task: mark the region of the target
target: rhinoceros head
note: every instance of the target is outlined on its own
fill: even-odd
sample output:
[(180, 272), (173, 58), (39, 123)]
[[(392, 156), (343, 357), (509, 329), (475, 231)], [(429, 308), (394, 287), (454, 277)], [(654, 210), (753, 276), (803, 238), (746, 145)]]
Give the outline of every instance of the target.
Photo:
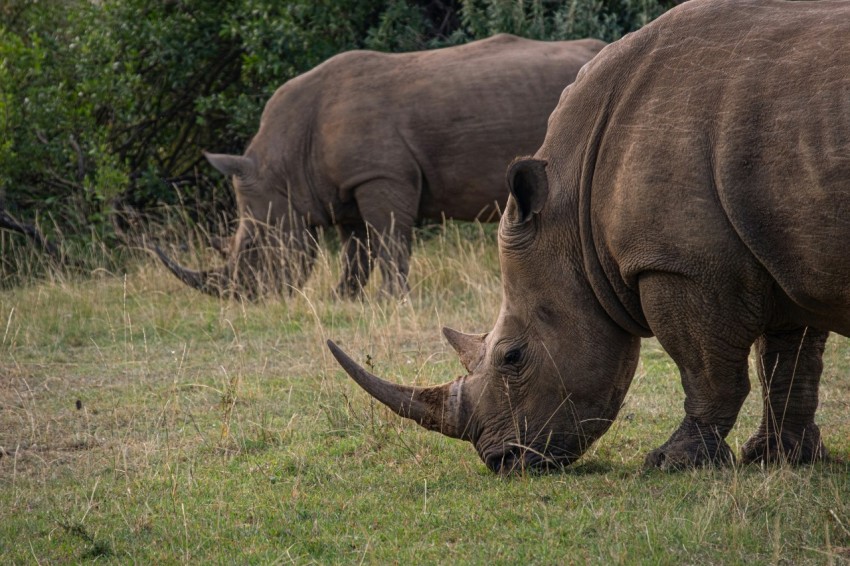
[(444, 328), (444, 333), (469, 374), (437, 387), (405, 387), (382, 380), (357, 365), (331, 342), (331, 351), (349, 375), (377, 399), (401, 415), (449, 436), (471, 441), (484, 462), (493, 471), (504, 473), (531, 468), (567, 465), (579, 457), (591, 443), (607, 430), (620, 408), (638, 362), (639, 339), (625, 332), (605, 314), (584, 274), (577, 229), (568, 225), (576, 219), (546, 213), (552, 199), (562, 197), (549, 193), (545, 161), (526, 159), (515, 162), (507, 172), (511, 195), (500, 226), (499, 246), (503, 285), (503, 302), (494, 329), (486, 334), (471, 335)]
[(193, 271), (180, 266), (159, 249), (155, 250), (165, 265), (183, 282), (206, 293), (218, 296), (232, 296), (254, 299), (265, 294), (286, 292), (302, 286), (311, 269), (315, 252), (315, 232), (308, 227), (309, 218), (294, 206), (283, 176), (260, 166), (249, 156), (204, 153), (207, 160), (220, 172), (232, 178), (237, 203), (239, 223), (235, 235), (221, 251), (226, 257), (226, 265), (211, 270)]

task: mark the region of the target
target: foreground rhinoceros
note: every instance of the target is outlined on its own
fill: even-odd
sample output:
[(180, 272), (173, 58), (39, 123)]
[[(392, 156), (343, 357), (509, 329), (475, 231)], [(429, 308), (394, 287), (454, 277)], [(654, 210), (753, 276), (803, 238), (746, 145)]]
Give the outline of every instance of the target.
[(157, 249), (161, 259), (182, 281), (211, 294), (233, 293), (248, 297), (299, 287), (311, 272), (317, 228), (337, 225), (343, 245), (343, 274), (338, 290), (344, 296), (356, 295), (367, 280), (374, 260), (378, 259), (384, 276), (384, 289), (392, 294), (406, 289), (411, 232), (416, 219), (493, 220), (507, 199), (502, 172), (515, 156), (535, 151), (545, 136), (547, 119), (565, 86), (572, 82), (581, 67), (606, 44), (596, 40), (542, 42), (503, 35), (461, 46), (408, 54), (386, 54), (364, 51), (343, 53), (281, 86), (266, 105), (258, 131), (243, 156), (206, 154), (211, 164), (226, 175), (232, 175), (240, 222), (228, 249), (226, 266), (199, 273), (182, 268)]
[(331, 343), (334, 356), (361, 386), (392, 409), (432, 430), (473, 442), (481, 458), (493, 471), (572, 462), (608, 429), (621, 406), (638, 363), (640, 338), (655, 335), (680, 368), (686, 398), (684, 421), (664, 445), (648, 454), (647, 465), (674, 468), (730, 461), (732, 454), (725, 440), (749, 391), (748, 352), (755, 343), (764, 402), (762, 425), (743, 447), (743, 461), (784, 459), (806, 463), (826, 456), (815, 419), (824, 345), (829, 330), (850, 336), (850, 48), (850, 3), (749, 0), (694, 0), (674, 9), (645, 28), (603, 49), (564, 93), (550, 120), (546, 139), (534, 158), (519, 159), (507, 170), (511, 196), (498, 233), (504, 297), (495, 329), (483, 336), (444, 331), (470, 374), (443, 386), (426, 388), (396, 386), (367, 373)]

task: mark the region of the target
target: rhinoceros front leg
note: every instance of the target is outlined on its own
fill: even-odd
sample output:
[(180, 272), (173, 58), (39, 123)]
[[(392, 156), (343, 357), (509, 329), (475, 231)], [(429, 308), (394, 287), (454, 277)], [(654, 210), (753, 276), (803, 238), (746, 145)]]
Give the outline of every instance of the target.
[(337, 288), (337, 294), (342, 297), (349, 298), (354, 298), (360, 295), (369, 278), (372, 266), (368, 234), (365, 224), (356, 225), (340, 225), (339, 230), (342, 246), (342, 272), (341, 279)]
[(730, 463), (735, 459), (725, 440), (749, 391), (748, 358), (750, 347), (760, 333), (756, 314), (759, 310), (757, 297), (748, 304), (738, 289), (724, 289), (722, 285), (700, 285), (689, 278), (656, 272), (642, 278), (640, 284), (641, 300), (647, 320), (662, 345), (678, 365), (685, 394), (685, 418), (667, 442), (647, 455), (646, 466), (669, 470)]
[(827, 454), (814, 418), (818, 403), (818, 386), (823, 367), (822, 358), (828, 333), (811, 328), (798, 328), (790, 331), (767, 333), (756, 342), (758, 370), (764, 405), (763, 419), (758, 431), (743, 445), (742, 456), (743, 462), (767, 462), (788, 461), (794, 463), (807, 463), (826, 458)]

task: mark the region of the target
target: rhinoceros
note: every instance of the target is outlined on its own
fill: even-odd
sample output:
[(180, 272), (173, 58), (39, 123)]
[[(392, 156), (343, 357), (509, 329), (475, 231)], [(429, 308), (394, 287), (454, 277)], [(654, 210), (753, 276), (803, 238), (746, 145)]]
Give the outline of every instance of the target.
[(850, 54), (850, 2), (790, 2), (766, 0), (693, 0), (669, 11), (650, 24), (603, 49), (564, 92), (550, 119), (545, 141), (533, 157), (517, 159), (507, 170), (510, 198), (499, 227), (499, 254), (503, 286), (502, 308), (491, 333), (474, 335), (443, 329), (469, 374), (435, 387), (402, 386), (373, 376), (329, 341), (334, 356), (355, 381), (392, 410), (444, 435), (471, 441), (489, 469), (500, 472), (571, 464), (610, 427), (623, 403), (638, 363), (640, 339), (654, 335), (678, 366), (685, 394), (684, 419), (669, 439), (646, 457), (646, 466), (677, 469), (728, 463), (736, 458), (725, 440), (749, 391), (748, 355), (755, 344), (764, 410), (760, 427), (741, 448), (744, 462), (811, 462), (827, 456), (815, 418), (824, 347), (829, 331), (850, 335)]
[(352, 297), (360, 292), (376, 259), (383, 274), (383, 290), (393, 295), (406, 291), (412, 228), (418, 219), (496, 220), (508, 197), (502, 173), (514, 157), (535, 151), (545, 136), (547, 118), (557, 103), (563, 88), (573, 81), (580, 68), (606, 44), (594, 39), (557, 42), (532, 41), (505, 34), (459, 46), (398, 55), (359, 50), (340, 54), (280, 87), (265, 106), (258, 131), (242, 156), (206, 154), (208, 161), (223, 174), (232, 176), (240, 221), (235, 235), (227, 247), (228, 262), (221, 268), (198, 272), (183, 268), (157, 249), (160, 258), (181, 281), (211, 294), (236, 294), (250, 298), (301, 286), (311, 270), (317, 228), (336, 225), (343, 247), (343, 269), (338, 294)]

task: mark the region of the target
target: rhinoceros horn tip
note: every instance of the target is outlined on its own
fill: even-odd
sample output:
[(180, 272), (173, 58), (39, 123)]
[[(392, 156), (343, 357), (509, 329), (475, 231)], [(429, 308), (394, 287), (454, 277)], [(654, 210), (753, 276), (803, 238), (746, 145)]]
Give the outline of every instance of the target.
[(362, 368), (333, 341), (328, 338), (327, 345), (336, 360), (349, 375), (360, 385), (369, 390), (367, 383), (372, 381), (377, 382), (383, 382), (383, 381), (367, 372)]
[(341, 356), (348, 357), (332, 340), (328, 339), (327, 344), (328, 347), (337, 359)]
[(222, 297), (222, 289), (219, 284), (210, 285), (211, 272), (204, 271), (200, 272), (187, 269), (183, 267), (161, 250), (158, 245), (153, 245), (153, 250), (164, 265), (180, 280), (191, 287), (213, 296)]
[(358, 373), (359, 367), (334, 341), (327, 339), (327, 345), (337, 362), (353, 377)]
[(154, 245), (153, 250), (161, 261), (166, 265), (170, 267), (173, 263), (173, 260), (166, 254), (161, 249), (158, 245)]

